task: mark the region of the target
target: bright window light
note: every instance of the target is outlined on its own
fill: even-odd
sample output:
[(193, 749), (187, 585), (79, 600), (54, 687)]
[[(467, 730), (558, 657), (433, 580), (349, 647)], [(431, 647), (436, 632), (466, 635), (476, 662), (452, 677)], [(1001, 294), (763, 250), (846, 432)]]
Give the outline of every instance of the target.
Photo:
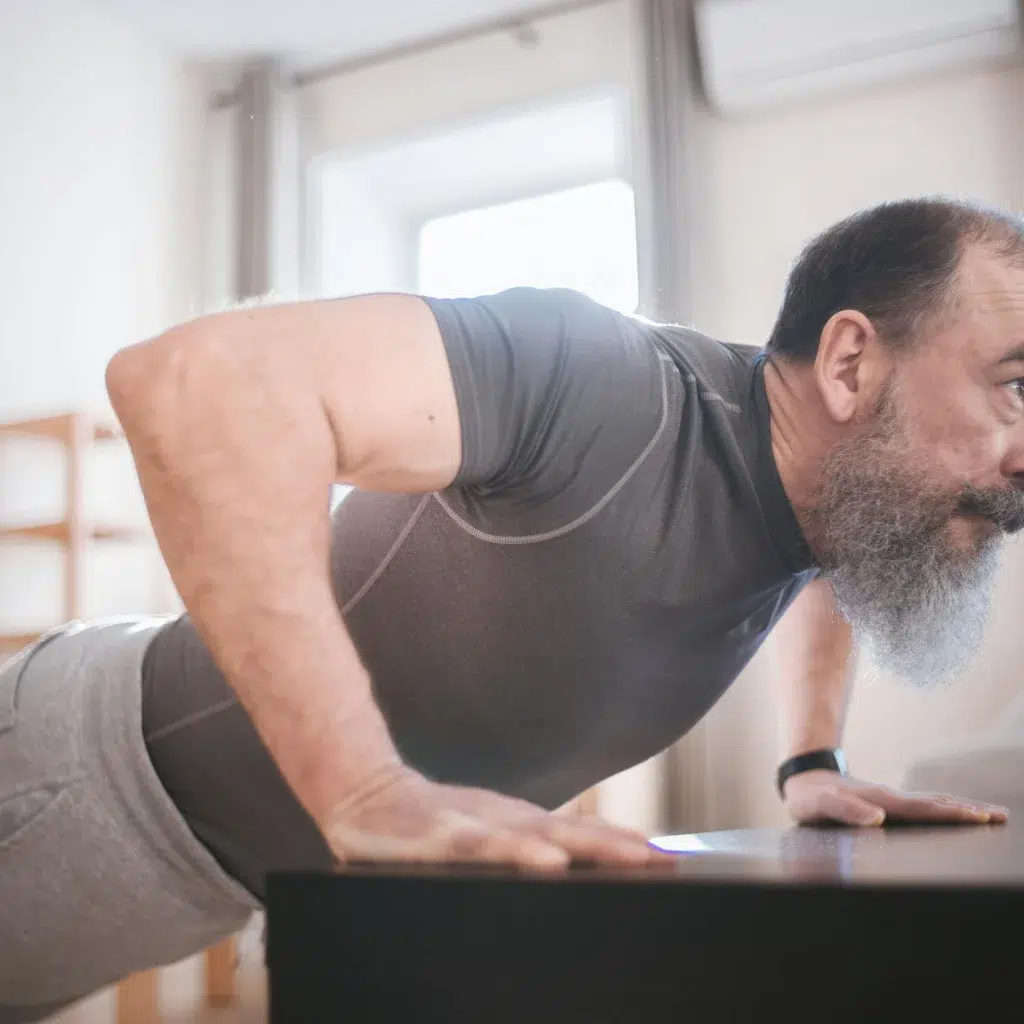
[(519, 286), (572, 288), (609, 307), (625, 313), (635, 313), (638, 303), (637, 251), (633, 191), (626, 182), (613, 180), (433, 219), (423, 226), (420, 233), (418, 290), (423, 295), (441, 298), (484, 295)]

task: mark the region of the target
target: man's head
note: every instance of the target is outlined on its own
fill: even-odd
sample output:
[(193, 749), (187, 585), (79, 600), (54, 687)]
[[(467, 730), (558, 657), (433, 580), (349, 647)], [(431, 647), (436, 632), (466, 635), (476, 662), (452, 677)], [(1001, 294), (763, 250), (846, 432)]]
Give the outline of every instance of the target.
[(873, 644), (877, 660), (900, 675), (923, 683), (950, 676), (962, 668), (979, 646), (988, 612), (988, 595), (1002, 535), (1024, 529), (1024, 220), (953, 200), (929, 199), (884, 204), (846, 219), (812, 241), (794, 266), (768, 349), (779, 378), (777, 424), (784, 423), (779, 465), (812, 550), (856, 630)]

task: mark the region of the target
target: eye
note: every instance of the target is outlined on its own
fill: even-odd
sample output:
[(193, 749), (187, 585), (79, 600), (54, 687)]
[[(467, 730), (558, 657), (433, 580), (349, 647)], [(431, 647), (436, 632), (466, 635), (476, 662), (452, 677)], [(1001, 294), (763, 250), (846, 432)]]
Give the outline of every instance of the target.
[(1019, 378), (1009, 382), (1009, 386), (1020, 400), (1024, 402), (1024, 378)]

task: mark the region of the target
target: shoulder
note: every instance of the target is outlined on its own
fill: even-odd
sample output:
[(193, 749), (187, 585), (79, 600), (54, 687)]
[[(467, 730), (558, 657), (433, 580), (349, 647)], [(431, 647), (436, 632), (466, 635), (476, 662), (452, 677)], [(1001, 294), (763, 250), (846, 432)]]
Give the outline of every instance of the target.
[(653, 328), (641, 319), (612, 309), (577, 291), (563, 288), (539, 288), (517, 287), (489, 295), (461, 298), (441, 298), (423, 297), (441, 326), (442, 332), (456, 340), (481, 342), (498, 336), (509, 342), (521, 345), (561, 343), (601, 350), (618, 347), (625, 349), (642, 347)]

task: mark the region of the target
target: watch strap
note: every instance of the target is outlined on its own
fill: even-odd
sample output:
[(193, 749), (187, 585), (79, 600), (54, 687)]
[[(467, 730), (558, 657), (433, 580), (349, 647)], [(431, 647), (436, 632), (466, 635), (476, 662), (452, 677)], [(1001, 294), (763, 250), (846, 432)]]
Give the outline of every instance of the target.
[(784, 786), (790, 777), (812, 770), (827, 770), (843, 775), (847, 774), (846, 760), (840, 748), (826, 748), (799, 754), (784, 761), (778, 768), (776, 786), (780, 797), (784, 797)]

